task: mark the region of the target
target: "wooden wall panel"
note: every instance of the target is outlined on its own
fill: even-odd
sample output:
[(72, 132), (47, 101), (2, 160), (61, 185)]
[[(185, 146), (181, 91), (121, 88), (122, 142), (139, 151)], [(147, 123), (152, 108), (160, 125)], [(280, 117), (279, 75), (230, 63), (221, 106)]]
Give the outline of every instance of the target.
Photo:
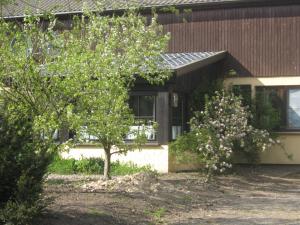
[(295, 76), (300, 75), (300, 5), (291, 5), (289, 6), (258, 7), (240, 8), (231, 8), (203, 10), (193, 11), (189, 17), (188, 22), (184, 22), (182, 16), (177, 16), (173, 14), (165, 14), (160, 16), (160, 21), (164, 26), (165, 32), (170, 32), (172, 36), (169, 47), (170, 52), (222, 51), (220, 50), (226, 50), (230, 53), (226, 65), (226, 70), (234, 69), (241, 76), (254, 76), (258, 77), (279, 76)]

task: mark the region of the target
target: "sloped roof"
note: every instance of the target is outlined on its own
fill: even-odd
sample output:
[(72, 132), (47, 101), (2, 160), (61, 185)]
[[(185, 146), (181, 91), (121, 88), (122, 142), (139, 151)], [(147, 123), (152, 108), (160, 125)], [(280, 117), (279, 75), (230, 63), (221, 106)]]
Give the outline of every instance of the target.
[[(82, 11), (84, 1), (90, 10), (96, 9), (96, 4), (97, 0), (15, 0), (14, 2), (7, 5), (3, 6), (2, 13), (3, 17), (6, 18), (23, 17), (27, 11), (28, 12), (36, 14), (40, 14), (46, 11), (51, 11), (56, 14), (67, 14), (83, 12)], [(145, 8), (152, 7), (175, 6), (185, 6), (198, 4), (201, 5), (221, 3), (237, 2), (241, 2), (244, 0), (101, 0), (103, 1), (98, 0), (98, 2), (103, 2), (102, 4), (106, 10), (117, 9), (123, 9), (129, 6), (133, 6)]]
[(217, 52), (201, 52), (179, 53), (169, 53), (162, 55), (163, 61), (164, 59), (164, 64), (170, 69), (175, 71), (177, 75), (181, 75), (201, 68), (209, 64), (211, 64), (218, 61), (222, 59), (226, 56), (226, 51), (219, 51)]

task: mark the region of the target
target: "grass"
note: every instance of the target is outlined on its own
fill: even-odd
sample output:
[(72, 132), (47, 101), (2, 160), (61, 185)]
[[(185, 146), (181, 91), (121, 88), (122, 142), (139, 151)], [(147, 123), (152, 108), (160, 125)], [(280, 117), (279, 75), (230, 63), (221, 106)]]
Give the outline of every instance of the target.
[(151, 171), (151, 170), (150, 166), (146, 166), (140, 167), (132, 163), (120, 163), (118, 160), (117, 162), (113, 162), (111, 166), (111, 174), (115, 176), (119, 176), (126, 175), (135, 174), (135, 173)]
[[(48, 167), (48, 172), (52, 173), (65, 175), (76, 174), (102, 174), (104, 167), (104, 160), (100, 158), (80, 159), (81, 160), (69, 159), (63, 159), (59, 157), (56, 157), (53, 163)], [(151, 170), (150, 166), (146, 166), (140, 167), (132, 163), (122, 163), (117, 161), (111, 163), (111, 175), (116, 176), (120, 176), (132, 174), (140, 172), (152, 171)]]
[(151, 211), (147, 210), (145, 212), (146, 215), (150, 216), (155, 223), (156, 224), (162, 224), (164, 223), (163, 218), (164, 217), (166, 213), (166, 209), (163, 207), (162, 207)]

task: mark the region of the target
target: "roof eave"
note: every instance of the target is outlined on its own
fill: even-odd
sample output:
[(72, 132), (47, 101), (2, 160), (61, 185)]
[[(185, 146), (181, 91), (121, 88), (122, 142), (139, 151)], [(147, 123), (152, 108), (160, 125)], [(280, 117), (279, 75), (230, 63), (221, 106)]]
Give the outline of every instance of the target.
[(196, 61), (184, 66), (177, 68), (173, 70), (174, 72), (177, 76), (181, 76), (189, 73), (202, 68), (206, 66), (217, 62), (225, 58), (227, 54), (227, 51), (222, 51), (214, 55), (201, 60)]
[[(167, 7), (171, 7), (173, 6), (179, 8), (177, 9), (185, 8), (202, 9), (206, 9), (224, 7), (234, 8), (235, 7), (251, 7), (255, 6), (282, 5), (299, 4), (299, 0), (284, 0), (286, 1), (280, 0), (224, 0), (226, 1), (218, 2), (213, 2), (191, 3), (185, 3), (177, 5), (176, 4), (164, 5), (160, 4), (149, 6), (147, 6), (141, 7), (141, 11), (145, 12), (150, 11), (154, 8), (161, 9)], [(70, 11), (53, 13), (58, 16), (71, 15), (77, 14), (81, 14), (84, 12), (81, 10), (79, 11)], [(121, 12), (125, 10), (125, 8), (121, 8), (119, 9), (106, 9), (104, 12), (106, 13)], [(2, 18), (7, 19), (20, 19), (25, 17), (27, 15), (18, 15), (16, 16), (5, 16)], [(41, 14), (35, 14), (38, 15), (43, 15)]]

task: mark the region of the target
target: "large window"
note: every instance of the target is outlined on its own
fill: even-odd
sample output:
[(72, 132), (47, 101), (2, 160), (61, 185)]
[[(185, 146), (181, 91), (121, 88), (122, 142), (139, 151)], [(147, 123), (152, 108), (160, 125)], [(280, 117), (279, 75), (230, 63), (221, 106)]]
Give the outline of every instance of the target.
[(265, 103), (271, 104), (274, 109), (278, 112), (278, 116), (280, 116), (280, 123), (275, 129), (281, 131), (287, 130), (291, 131), (300, 129), (300, 87), (275, 86), (271, 87), (256, 87), (256, 97), (258, 101), (257, 107), (257, 111), (260, 121), (265, 124), (270, 122), (270, 112), (268, 108)]
[(132, 109), (135, 116), (135, 123), (132, 127), (131, 125), (131, 130), (130, 134), (127, 135), (126, 139), (128, 140), (132, 140), (137, 136), (133, 133), (137, 132), (142, 131), (140, 132), (145, 132), (146, 135), (148, 140), (155, 140), (156, 138), (155, 130), (153, 125), (156, 120), (156, 106), (155, 101), (156, 103), (156, 97), (153, 95), (134, 95), (130, 97), (129, 104), (131, 109)]

